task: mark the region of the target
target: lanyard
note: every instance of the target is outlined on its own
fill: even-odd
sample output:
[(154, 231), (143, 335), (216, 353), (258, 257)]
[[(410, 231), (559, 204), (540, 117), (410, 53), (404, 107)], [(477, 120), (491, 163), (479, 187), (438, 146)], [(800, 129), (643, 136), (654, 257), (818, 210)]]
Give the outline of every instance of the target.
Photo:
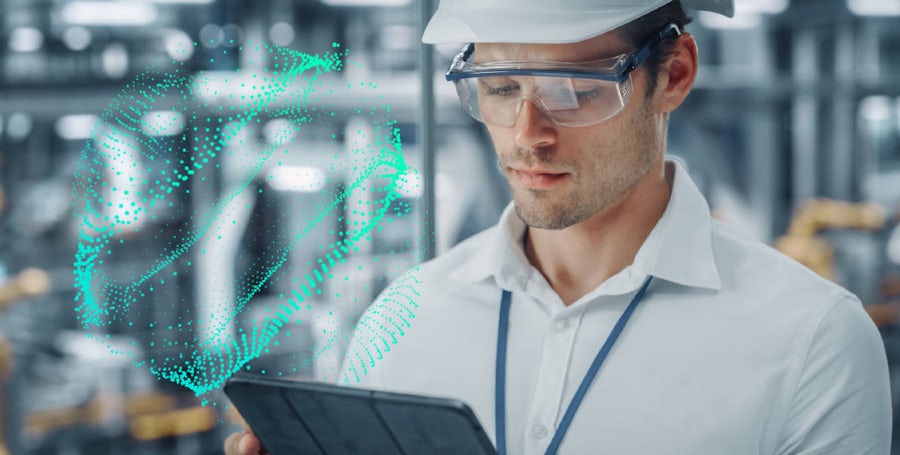
[[(650, 275), (632, 300), (615, 325), (607, 339), (600, 349), (573, 397), (544, 455), (555, 455), (579, 406), (602, 365), (637, 305), (641, 302), (642, 298), (652, 279)], [(506, 362), (510, 304), (511, 300), (511, 291), (503, 290), (501, 301), (498, 335), (496, 363), (495, 398), (495, 409), (497, 444), (498, 455), (507, 455), (506, 442), (506, 395), (505, 391), (506, 379)]]

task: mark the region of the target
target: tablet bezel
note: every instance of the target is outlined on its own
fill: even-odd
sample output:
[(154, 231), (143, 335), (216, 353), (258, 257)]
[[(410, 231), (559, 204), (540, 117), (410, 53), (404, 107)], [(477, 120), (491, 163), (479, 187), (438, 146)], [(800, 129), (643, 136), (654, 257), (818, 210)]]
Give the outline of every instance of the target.
[[(314, 394), (320, 402), (310, 404), (314, 407), (328, 401), (341, 401), (358, 407), (356, 410), (373, 413), (360, 419), (349, 415), (346, 421), (355, 423), (353, 446), (359, 450), (340, 449), (340, 455), (351, 453), (385, 453), (385, 447), (393, 444), (397, 454), (407, 455), (421, 451), (421, 444), (440, 444), (442, 454), (493, 455), (497, 453), (489, 437), (469, 406), (455, 399), (382, 391), (317, 382), (310, 382), (246, 375), (235, 375), (227, 381), (224, 390), (232, 403), (244, 417), (263, 445), (269, 448), (272, 455), (292, 455), (279, 453), (278, 448), (296, 444), (304, 445), (302, 449), (294, 447), (289, 451), (296, 454), (299, 449), (304, 453), (330, 455), (338, 455), (338, 451), (326, 449), (334, 446), (333, 426), (331, 432), (312, 429), (317, 426), (314, 416), (303, 416), (304, 412), (312, 413), (306, 405), (300, 406), (298, 401)], [(270, 416), (265, 418), (267, 402), (269, 407), (282, 406), (281, 417), (295, 418), (293, 422), (284, 422)], [(359, 437), (368, 437), (376, 439), (371, 446), (365, 444)], [(329, 418), (340, 415), (342, 411), (328, 408)], [(446, 447), (448, 443), (460, 444), (460, 448)], [(283, 409), (288, 409), (292, 415), (286, 415)], [(310, 440), (297, 441), (307, 436)], [(303, 406), (307, 411), (297, 409)]]

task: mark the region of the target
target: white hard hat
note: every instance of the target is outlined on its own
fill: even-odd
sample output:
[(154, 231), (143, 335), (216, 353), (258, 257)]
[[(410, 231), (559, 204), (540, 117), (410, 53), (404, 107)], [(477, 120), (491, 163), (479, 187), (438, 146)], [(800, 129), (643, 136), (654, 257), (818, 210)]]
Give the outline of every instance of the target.
[[(672, 1), (668, 0), (440, 0), (439, 7), (429, 22), (421, 40), (428, 44), (479, 42), (533, 43), (574, 43), (593, 37), (614, 29), (642, 16)], [(734, 13), (733, 0), (681, 0), (684, 8), (711, 11), (732, 17)]]

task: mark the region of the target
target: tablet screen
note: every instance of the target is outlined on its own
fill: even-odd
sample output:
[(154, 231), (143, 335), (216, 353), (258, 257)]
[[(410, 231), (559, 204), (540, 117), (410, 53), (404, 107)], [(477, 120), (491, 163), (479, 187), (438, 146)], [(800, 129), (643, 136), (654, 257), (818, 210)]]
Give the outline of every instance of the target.
[(225, 392), (272, 455), (311, 454), (398, 454), (495, 455), (496, 451), (469, 407), (463, 403), (455, 400), (423, 396), (391, 393), (319, 383), (292, 381), (242, 376), (230, 379), (225, 387)]

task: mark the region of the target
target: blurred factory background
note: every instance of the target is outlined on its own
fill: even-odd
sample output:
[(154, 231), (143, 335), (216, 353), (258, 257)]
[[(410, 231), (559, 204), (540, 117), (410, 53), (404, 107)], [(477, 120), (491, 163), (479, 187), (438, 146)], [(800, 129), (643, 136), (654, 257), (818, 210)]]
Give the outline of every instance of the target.
[[(420, 5), (411, 0), (4, 0), (0, 6), (0, 340), (0, 454), (221, 453), (222, 441), (236, 427), (223, 406), (204, 406), (189, 390), (163, 382), (84, 338), (76, 319), (72, 269), (80, 222), (72, 216), (72, 179), (86, 141), (102, 112), (134, 77), (150, 66), (224, 75), (263, 64), (239, 43), (267, 42), (312, 54), (328, 52), (334, 42), (349, 50), (355, 63), (338, 76), (375, 81), (401, 132), (404, 154), (415, 168), (425, 164), (423, 138), (433, 143), (434, 177), (425, 181), (434, 191), (437, 253), (493, 223), (509, 197), (485, 132), (459, 109), (451, 86), (439, 78), (458, 46), (436, 46), (433, 67), (423, 74), (417, 32)], [(694, 92), (671, 120), (669, 150), (685, 162), (719, 218), (794, 257), (858, 294), (882, 332), (891, 364), (895, 409), (900, 409), (900, 61), (900, 0), (737, 0), (737, 16), (732, 20), (699, 14), (688, 28), (699, 41), (701, 70)], [(327, 296), (319, 299), (320, 322), (296, 326), (296, 349), (315, 349), (323, 324), (346, 332), (365, 305), (402, 266), (414, 264), (417, 247), (398, 257), (374, 247), (348, 256), (347, 270), (358, 264), (390, 263), (339, 283), (341, 292), (357, 296), (358, 305), (329, 305)], [(260, 226), (261, 222), (292, 230), (291, 215), (315, 208), (321, 194), (272, 185), (278, 203), (257, 202), (233, 233), (235, 242), (279, 234)], [(179, 313), (202, 313), (208, 276), (235, 277), (252, 262), (252, 245), (239, 257), (186, 269), (173, 290)], [(346, 108), (328, 124), (307, 125), (299, 142), (330, 155), (343, 153), (343, 145), (318, 138), (358, 128), (361, 120)], [(404, 194), (415, 216), (379, 235), (399, 246), (419, 241), (424, 191)], [(298, 377), (327, 379), (341, 359), (339, 350), (295, 371)], [(420, 127), (423, 79), (434, 79), (434, 129)], [(152, 267), (141, 236), (120, 267), (142, 270)], [(180, 118), (158, 135), (192, 138), (199, 120)], [(291, 252), (299, 264), (315, 254), (311, 246), (337, 241), (326, 233)], [(264, 145), (279, 118), (246, 127)], [(140, 338), (127, 327), (109, 328), (118, 343)], [(262, 311), (272, 294), (264, 292), (250, 302), (247, 311)], [(278, 365), (284, 358), (260, 358), (260, 365)], [(208, 59), (205, 54), (230, 49), (222, 58)], [(176, 235), (178, 223), (156, 229)], [(162, 325), (167, 314), (148, 315)], [(352, 108), (353, 98), (334, 101)]]

